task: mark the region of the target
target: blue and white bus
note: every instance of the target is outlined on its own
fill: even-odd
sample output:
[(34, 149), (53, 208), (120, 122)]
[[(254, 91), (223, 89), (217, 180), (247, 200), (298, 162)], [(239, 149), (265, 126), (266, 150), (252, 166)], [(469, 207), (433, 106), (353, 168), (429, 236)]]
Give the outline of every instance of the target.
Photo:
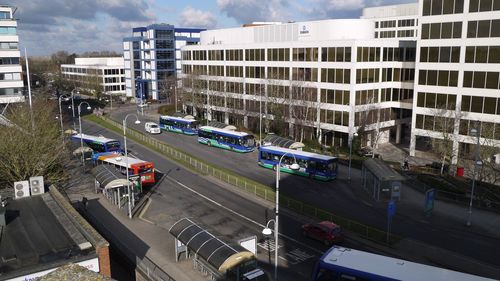
[(113, 139), (107, 138), (103, 136), (96, 136), (84, 134), (78, 134), (73, 134), (71, 137), (72, 140), (79, 143), (81, 138), (85, 144), (93, 150), (93, 154), (92, 158), (95, 160), (97, 156), (113, 153), (121, 153), (123, 152), (120, 141)]
[[(324, 155), (290, 149), (274, 146), (260, 146), (259, 151), (258, 164), (263, 167), (271, 169), (276, 169), (276, 166), (279, 162), (281, 157), (285, 155), (281, 163), (280, 170), (287, 173), (300, 175), (320, 180), (327, 181), (335, 179), (337, 177), (338, 169), (338, 158)], [(289, 168), (294, 162), (295, 160), (301, 169), (298, 170), (293, 170)]]
[(255, 140), (253, 135), (247, 133), (212, 127), (210, 126), (201, 126), (198, 131), (198, 142), (206, 145), (244, 153), (253, 151), (255, 148)]
[(450, 270), (403, 260), (338, 246), (334, 246), (323, 255), (315, 266), (312, 276), (312, 281), (331, 281), (350, 280), (373, 281), (393, 281), (397, 280), (414, 281), (430, 280), (435, 281), (479, 281), (494, 280), (482, 277)]
[(199, 122), (193, 118), (188, 118), (169, 116), (163, 115), (165, 116), (160, 116), (159, 121), (159, 125), (161, 129), (168, 131), (189, 135), (196, 135), (199, 127)]

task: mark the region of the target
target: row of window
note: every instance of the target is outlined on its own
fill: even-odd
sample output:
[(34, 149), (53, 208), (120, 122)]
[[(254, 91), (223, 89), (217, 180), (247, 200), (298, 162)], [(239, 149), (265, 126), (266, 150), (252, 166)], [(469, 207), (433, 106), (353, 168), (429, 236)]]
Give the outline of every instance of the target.
[(448, 94), (432, 93), (419, 92), (417, 96), (417, 107), (433, 108), (442, 109), (455, 110), (456, 104), (456, 95), (452, 94)]
[(366, 90), (356, 91), (355, 98), (355, 104), (358, 105), (373, 104), (378, 103), (378, 90), (374, 89), (369, 89), (371, 90)]
[(357, 69), (356, 72), (356, 82), (357, 84), (364, 83), (370, 83), (379, 82), (379, 73), (380, 69), (378, 68), (371, 68), (369, 69)]
[(499, 72), (494, 72), (474, 71), (464, 71), (464, 78), (463, 87), (470, 88), (479, 88), (496, 89), (500, 89), (499, 84)]
[[(224, 92), (225, 90), (224, 85), (224, 81), (209, 81), (209, 89), (213, 91), (219, 91)], [(228, 92), (230, 92), (229, 89)]]
[(125, 89), (125, 85), (112, 85), (108, 86), (105, 86), (105, 91), (124, 91)]
[(409, 82), (414, 81), (415, 71), (415, 69), (403, 68), (383, 68), (382, 71), (382, 81), (384, 82), (388, 81), (405, 82)]
[(418, 114), (416, 115), (415, 126), (418, 129), (422, 129), (434, 131), (439, 132), (443, 134), (452, 134), (455, 126), (455, 118), (441, 116), (441, 112), (437, 112), (437, 114), (433, 115), (424, 115)]
[[(244, 94), (244, 90), (243, 83), (235, 82), (226, 82), (226, 91), (232, 93)], [(220, 84), (223, 88), (223, 81), (218, 81), (216, 82), (221, 82)]]
[(0, 73), (0, 80), (21, 80), (21, 74), (19, 73)]
[(167, 50), (160, 50), (156, 51), (156, 59), (161, 59), (159, 60), (166, 59), (173, 60), (174, 58), (174, 52), (170, 50), (166, 51)]
[(242, 61), (243, 59), (243, 50), (241, 49), (235, 49), (231, 50), (226, 50), (225, 53), (226, 55), (225, 60), (228, 61)]
[(413, 99), (413, 93), (414, 95), (413, 89), (388, 88), (383, 88), (385, 89), (381, 89), (381, 102), (400, 101), (409, 101)]
[(174, 48), (174, 44), (173, 40), (156, 40), (155, 43), (155, 48), (158, 49), (172, 49)]
[(322, 48), (322, 61), (325, 62), (350, 62), (351, 60), (351, 47), (324, 47), (326, 48)]
[(320, 122), (323, 123), (339, 125), (344, 126), (348, 126), (349, 124), (349, 112), (341, 111), (326, 110), (322, 109), (321, 111), (320, 109)]
[(396, 27), (396, 20), (389, 20), (387, 21), (381, 21), (380, 23), (378, 22), (375, 23), (375, 28), (391, 28)]
[(423, 24), (422, 29), (421, 39), (444, 39), (457, 38), (461, 38), (462, 26), (462, 22), (445, 22), (441, 23)]
[(357, 62), (371, 62), (380, 61), (380, 47), (358, 47), (357, 50)]
[(316, 68), (292, 68), (292, 80), (299, 81), (317, 81), (318, 77), (318, 69)]
[(469, 8), (469, 12), (479, 12), (496, 11), (500, 10), (500, 0), (470, 0)]
[(399, 38), (410, 37), (414, 37), (415, 35), (415, 31), (413, 30), (398, 30), (397, 33), (397, 37)]
[(16, 27), (0, 27), (0, 34), (2, 34), (15, 35), (16, 33)]
[(156, 61), (156, 69), (160, 70), (173, 69), (174, 69), (174, 62), (172, 61)]
[[(248, 61), (265, 61), (265, 49), (246, 49), (245, 52), (245, 60)], [(285, 55), (282, 56), (285, 57)]]
[(415, 26), (415, 21), (416, 23), (415, 19), (405, 19), (401, 20), (398, 20), (398, 27), (408, 27)]
[(322, 69), (321, 72), (321, 82), (328, 83), (339, 83), (350, 84), (350, 69)]
[(348, 91), (339, 90), (321, 89), (321, 93), (320, 100), (322, 103), (326, 103), (342, 105), (349, 105), (350, 101), (350, 92)]
[(421, 47), (420, 52), (420, 62), (433, 62), (454, 63), (458, 63), (460, 58), (460, 47)]
[(268, 57), (268, 61), (289, 61), (290, 59), (290, 49), (288, 48), (274, 48), (272, 49), (268, 49), (267, 52)]
[(419, 70), (419, 85), (430, 85), (439, 86), (452, 87), (456, 87), (458, 83), (458, 71), (438, 70)]
[(0, 19), (4, 20), (5, 19), (11, 19), (11, 17), (10, 12), (5, 11), (1, 11), (0, 14)]
[(104, 69), (104, 75), (113, 75), (124, 74), (124, 69)]
[(102, 75), (102, 71), (98, 69), (77, 68), (70, 67), (62, 67), (62, 72), (79, 73), (94, 75)]
[(396, 36), (396, 32), (394, 31), (380, 31), (379, 34), (379, 36), (375, 35), (375, 38), (395, 38)]
[(0, 42), (0, 49), (4, 49), (17, 50), (18, 48), (18, 42)]
[(265, 67), (252, 67), (254, 66), (248, 67), (249, 66), (245, 67), (246, 73), (246, 77), (249, 78), (264, 78), (265, 76)]
[(500, 46), (466, 46), (465, 63), (500, 63)]
[[(455, 118), (450, 118), (438, 116), (417, 114), (416, 116), (415, 127), (418, 129), (422, 129), (436, 131), (444, 134), (445, 133), (449, 134), (453, 133), (454, 127)], [(459, 123), (459, 135), (471, 135), (471, 128), (479, 129), (481, 137), (500, 140), (500, 123), (496, 123), (484, 122), (473, 120), (461, 119)]]
[(21, 89), (19, 88), (2, 88), (4, 89), (0, 89), (0, 96), (11, 95), (21, 95), (22, 93)]
[(437, 15), (450, 14), (454, 14), (463, 13), (464, 0), (423, 0), (423, 16)]
[(292, 60), (295, 61), (318, 61), (318, 48), (293, 48), (292, 51)]
[(471, 130), (473, 128), (479, 130), (481, 137), (486, 138), (500, 140), (500, 123), (481, 122), (474, 120), (460, 119), (459, 132), (462, 135), (472, 135)]
[(317, 101), (317, 90), (316, 88), (312, 88), (299, 86), (293, 86), (291, 89), (291, 96), (292, 100), (297, 101), (309, 101), (313, 102)]
[(155, 38), (160, 39), (174, 39), (174, 31), (172, 30), (155, 30)]
[[(224, 76), (224, 66), (220, 65), (209, 65), (209, 74), (212, 76)], [(247, 76), (249, 72), (248, 71), (248, 66), (247, 69)]]
[(495, 20), (468, 21), (467, 38), (481, 38), (500, 37), (500, 19)]
[(414, 62), (416, 57), (416, 48), (412, 47), (387, 47), (383, 48), (383, 61), (405, 61)]
[[(212, 60), (210, 61), (216, 60), (220, 60), (220, 61), (224, 60), (224, 50), (208, 50), (208, 60)], [(187, 53), (191, 53), (189, 52), (184, 52)]]
[(201, 60), (203, 61), (207, 60), (207, 53), (203, 50), (194, 50), (193, 53), (193, 60)]
[(500, 115), (500, 98), (489, 97), (477, 96), (462, 96), (461, 110), (463, 111), (487, 114), (493, 114)]
[(106, 84), (111, 83), (118, 83), (123, 82), (121, 83), (125, 82), (125, 77), (108, 77), (110, 78), (105, 78), (105, 82)]
[(17, 57), (2, 57), (4, 58), (0, 58), (0, 65), (8, 65), (19, 64), (19, 58)]

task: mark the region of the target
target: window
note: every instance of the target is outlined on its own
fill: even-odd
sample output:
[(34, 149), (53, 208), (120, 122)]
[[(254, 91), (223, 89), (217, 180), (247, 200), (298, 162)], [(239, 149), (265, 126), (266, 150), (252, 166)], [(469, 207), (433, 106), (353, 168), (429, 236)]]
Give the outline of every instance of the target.
[(350, 62), (351, 60), (351, 48), (349, 47), (330, 47), (326, 48), (326, 47), (321, 49), (321, 60), (324, 62)]
[(433, 15), (454, 14), (463, 13), (463, 8), (464, 4), (463, 0), (423, 0), (423, 11), (422, 15), (425, 16)]
[(378, 47), (358, 47), (357, 50), (357, 61), (360, 62), (371, 62), (380, 61), (380, 48)]
[(422, 32), (421, 39), (436, 39), (457, 38), (461, 38), (462, 22), (447, 22), (443, 23), (422, 24)]

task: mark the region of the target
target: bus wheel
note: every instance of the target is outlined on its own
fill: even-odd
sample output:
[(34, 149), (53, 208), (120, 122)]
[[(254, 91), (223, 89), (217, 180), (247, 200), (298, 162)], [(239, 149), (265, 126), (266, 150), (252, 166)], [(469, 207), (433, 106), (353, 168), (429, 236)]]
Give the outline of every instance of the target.
[(276, 166), (278, 165), (273, 165), (273, 170), (276, 171)]
[(211, 146), (211, 142), (209, 140), (207, 143), (208, 146)]

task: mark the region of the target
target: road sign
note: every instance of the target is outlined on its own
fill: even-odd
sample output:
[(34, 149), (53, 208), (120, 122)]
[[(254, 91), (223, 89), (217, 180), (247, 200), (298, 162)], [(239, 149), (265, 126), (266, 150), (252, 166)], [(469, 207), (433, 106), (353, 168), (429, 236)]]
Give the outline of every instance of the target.
[(427, 213), (431, 213), (433, 209), (434, 205), (435, 193), (435, 189), (430, 189), (426, 191), (425, 198), (424, 212)]
[(387, 214), (389, 218), (393, 217), (396, 211), (396, 204), (394, 200), (390, 200), (392, 201), (389, 201), (387, 208)]

